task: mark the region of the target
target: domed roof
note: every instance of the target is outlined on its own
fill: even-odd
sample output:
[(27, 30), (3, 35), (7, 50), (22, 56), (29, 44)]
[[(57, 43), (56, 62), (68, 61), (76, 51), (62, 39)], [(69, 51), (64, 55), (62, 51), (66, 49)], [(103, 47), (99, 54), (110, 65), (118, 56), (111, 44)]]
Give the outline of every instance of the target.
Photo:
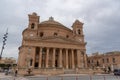
[(37, 13), (34, 12), (31, 14), (37, 16)]
[(40, 24), (50, 24), (57, 25), (64, 26), (64, 25), (56, 21), (55, 21), (53, 17), (50, 17), (49, 20), (41, 22)]

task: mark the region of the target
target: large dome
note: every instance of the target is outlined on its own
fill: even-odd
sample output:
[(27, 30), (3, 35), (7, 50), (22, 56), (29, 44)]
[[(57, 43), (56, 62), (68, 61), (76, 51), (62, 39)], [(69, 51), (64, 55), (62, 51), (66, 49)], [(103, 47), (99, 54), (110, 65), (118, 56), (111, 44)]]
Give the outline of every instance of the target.
[(49, 24), (56, 25), (63, 26), (66, 27), (64, 25), (56, 21), (55, 21), (53, 17), (50, 17), (49, 20), (41, 22), (40, 24)]

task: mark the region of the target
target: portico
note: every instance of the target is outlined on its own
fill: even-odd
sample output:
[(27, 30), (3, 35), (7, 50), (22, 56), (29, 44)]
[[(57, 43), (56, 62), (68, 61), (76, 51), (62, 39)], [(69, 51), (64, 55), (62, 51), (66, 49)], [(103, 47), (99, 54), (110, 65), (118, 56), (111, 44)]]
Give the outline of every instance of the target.
[(81, 63), (80, 59), (81, 60), (83, 56), (81, 54), (82, 52), (81, 51), (77, 49), (73, 49), (59, 48), (42, 47), (36, 47), (35, 56), (34, 60), (33, 60), (35, 64), (34, 67), (37, 68), (60, 68), (69, 69), (80, 68), (84, 67), (79, 63)]

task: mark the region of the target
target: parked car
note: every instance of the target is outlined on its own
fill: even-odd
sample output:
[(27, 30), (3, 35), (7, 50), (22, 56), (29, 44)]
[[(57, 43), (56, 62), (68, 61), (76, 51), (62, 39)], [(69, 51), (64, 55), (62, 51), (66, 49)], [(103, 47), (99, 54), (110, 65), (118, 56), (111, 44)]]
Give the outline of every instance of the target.
[(120, 69), (114, 69), (113, 73), (115, 74), (113, 75), (120, 75)]
[(6, 69), (5, 71), (4, 69), (5, 75), (8, 75), (8, 70)]

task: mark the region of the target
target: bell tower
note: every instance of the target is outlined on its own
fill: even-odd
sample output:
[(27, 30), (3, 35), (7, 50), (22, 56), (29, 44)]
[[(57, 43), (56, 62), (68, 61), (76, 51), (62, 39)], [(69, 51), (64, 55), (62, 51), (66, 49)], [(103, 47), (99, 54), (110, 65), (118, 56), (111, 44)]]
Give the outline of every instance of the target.
[(78, 20), (76, 20), (73, 24), (72, 26), (73, 30), (73, 34), (75, 39), (80, 42), (84, 42), (83, 27), (83, 23)]
[(33, 13), (28, 15), (29, 19), (29, 23), (28, 28), (31, 29), (35, 30), (38, 29), (39, 20), (39, 16), (37, 16), (37, 13), (33, 12)]

